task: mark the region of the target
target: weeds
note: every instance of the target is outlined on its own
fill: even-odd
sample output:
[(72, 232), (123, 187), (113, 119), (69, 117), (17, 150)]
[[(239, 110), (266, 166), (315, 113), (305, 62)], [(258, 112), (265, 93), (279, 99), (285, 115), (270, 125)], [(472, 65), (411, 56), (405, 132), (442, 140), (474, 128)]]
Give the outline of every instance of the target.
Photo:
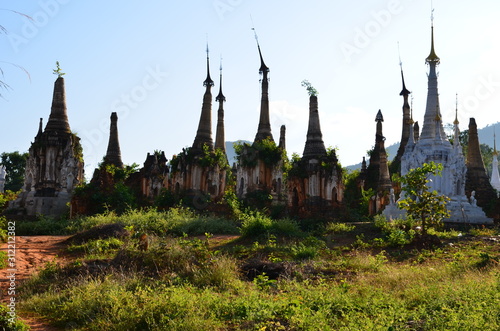
[[(83, 219), (71, 224), (80, 229), (99, 224), (118, 222), (125, 225), (129, 231), (148, 234), (150, 241), (148, 250), (138, 250), (134, 236), (123, 243), (117, 239), (93, 240), (71, 248), (75, 252), (83, 252), (106, 260), (96, 261), (108, 265), (94, 273), (90, 261), (82, 259), (63, 267), (53, 261), (21, 287), (21, 309), (47, 316), (60, 327), (76, 330), (371, 330), (471, 330), (500, 329), (500, 264), (500, 251), (496, 242), (485, 238), (461, 240), (457, 233), (450, 231), (435, 233), (442, 238), (448, 238), (454, 242), (436, 249), (408, 249), (405, 256), (393, 261), (398, 248), (407, 238), (414, 225), (402, 222), (380, 225), (385, 237), (373, 242), (373, 236), (365, 235), (351, 225), (330, 224), (325, 227), (326, 232), (346, 233), (357, 238), (351, 247), (328, 247), (322, 239), (300, 231), (293, 220), (275, 220), (257, 212), (240, 214), (242, 239), (236, 246), (218, 247), (219, 251), (211, 249), (206, 240), (178, 234), (203, 232), (208, 239), (216, 228), (216, 218), (202, 217), (181, 208), (167, 212), (147, 211), (126, 213), (119, 217), (112, 214)], [(245, 280), (244, 263), (268, 266)], [(277, 273), (268, 267), (282, 268)]]

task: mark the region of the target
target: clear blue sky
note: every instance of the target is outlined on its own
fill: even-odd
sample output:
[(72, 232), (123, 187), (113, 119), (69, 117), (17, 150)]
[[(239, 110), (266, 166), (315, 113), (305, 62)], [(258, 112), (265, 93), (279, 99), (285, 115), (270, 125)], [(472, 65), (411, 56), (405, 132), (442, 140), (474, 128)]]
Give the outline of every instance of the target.
[[(422, 123), (427, 91), (427, 69), (425, 61), (430, 49), (430, 1), (403, 0), (335, 1), (192, 0), (186, 1), (61, 0), (9, 1), (1, 1), (0, 8), (14, 10), (31, 16), (34, 22), (6, 10), (0, 11), (0, 23), (9, 33), (0, 35), (3, 78), (13, 90), (2, 90), (0, 141), (0, 151), (27, 151), (37, 131), (40, 116), (46, 121), (50, 112), (56, 60), (65, 73), (68, 113), (71, 127), (82, 139), (87, 178), (106, 152), (110, 112), (118, 111), (121, 149), (124, 162), (142, 164), (148, 152), (164, 150), (168, 158), (193, 142), (198, 124), (204, 90), (206, 46), (207, 34), (210, 50), (210, 71), (215, 82), (214, 99), (219, 87), (219, 57), (223, 56), (225, 106), (226, 140), (253, 139), (257, 129), (260, 103), (259, 60), (252, 28), (252, 17), (265, 61), (271, 71), (270, 92), (272, 130), (277, 140), (281, 124), (287, 125), (287, 151), (302, 154), (307, 129), (308, 95), (300, 83), (307, 78), (319, 92), (319, 110), (325, 145), (338, 148), (339, 161), (345, 166), (360, 162), (375, 141), (375, 117), (378, 109), (382, 109), (387, 146), (400, 140), (402, 105), (398, 42), (407, 86), (414, 94), (414, 119)], [(500, 43), (498, 39), (500, 4), (497, 0), (460, 1), (434, 0), (435, 49), (441, 59), (439, 82), (441, 109), (445, 123), (452, 123), (455, 115), (455, 92), (459, 97), (459, 119), (461, 129), (466, 129), (470, 117), (475, 117), (480, 128), (499, 121), (500, 97)], [(213, 134), (215, 130), (217, 104), (213, 102)], [(29, 72), (31, 80), (20, 70), (8, 63), (19, 65)]]

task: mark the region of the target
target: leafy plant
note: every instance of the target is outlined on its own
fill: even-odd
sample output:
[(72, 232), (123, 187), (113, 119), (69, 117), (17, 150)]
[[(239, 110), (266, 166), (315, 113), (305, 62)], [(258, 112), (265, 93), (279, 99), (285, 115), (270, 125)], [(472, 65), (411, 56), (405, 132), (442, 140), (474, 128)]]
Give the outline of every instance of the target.
[(287, 160), (286, 151), (280, 148), (274, 141), (267, 137), (266, 139), (259, 141), (254, 142), (253, 144), (243, 143), (235, 143), (234, 147), (238, 162), (245, 167), (253, 167), (257, 165), (258, 160), (262, 160), (265, 164), (270, 166), (277, 165), (281, 161)]
[(63, 73), (60, 67), (60, 65), (59, 61), (56, 61), (56, 69), (53, 70), (53, 73), (59, 77), (61, 77), (67, 73)]
[(442, 164), (437, 164), (431, 161), (430, 163), (425, 163), (420, 167), (410, 170), (405, 176), (399, 177), (402, 184), (402, 190), (405, 194), (405, 198), (398, 201), (399, 208), (406, 210), (409, 217), (420, 222), (422, 230), (422, 234), (426, 234), (429, 227), (441, 227), (443, 219), (450, 216), (450, 212), (446, 209), (446, 204), (450, 199), (443, 195), (439, 195), (437, 191), (431, 191), (427, 185), (430, 180), (429, 175), (440, 176), (443, 168)]
[(314, 88), (308, 80), (303, 80), (301, 83), (301, 85), (307, 89), (309, 96), (317, 96), (318, 94), (317, 90)]

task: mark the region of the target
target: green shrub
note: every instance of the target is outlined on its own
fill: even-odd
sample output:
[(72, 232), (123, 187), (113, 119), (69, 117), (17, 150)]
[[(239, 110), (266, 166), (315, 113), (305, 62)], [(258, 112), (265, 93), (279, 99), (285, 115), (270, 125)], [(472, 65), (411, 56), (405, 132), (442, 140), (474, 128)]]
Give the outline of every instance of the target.
[(272, 234), (278, 236), (299, 237), (303, 235), (303, 234), (297, 222), (289, 218), (275, 220), (257, 211), (247, 211), (242, 217), (242, 222), (240, 230), (242, 237), (257, 237)]
[(354, 230), (355, 228), (355, 226), (344, 223), (335, 223), (331, 222), (327, 224), (326, 223), (325, 230), (328, 233), (338, 234), (339, 233), (350, 232)]
[(2, 304), (1, 306), (0, 304), (0, 329), (6, 331), (26, 331), (30, 329), (25, 323), (17, 318), (10, 315), (7, 313), (11, 310), (10, 309)]
[(258, 212), (247, 212), (243, 217), (242, 224), (240, 230), (242, 237), (258, 237), (262, 235), (268, 234), (272, 226), (273, 221), (268, 217)]
[(409, 217), (405, 219), (397, 219), (390, 222), (382, 215), (378, 215), (374, 217), (374, 222), (375, 226), (379, 228), (384, 233), (385, 237), (384, 241), (390, 246), (403, 246), (412, 242), (415, 237), (416, 233), (415, 229), (415, 222)]

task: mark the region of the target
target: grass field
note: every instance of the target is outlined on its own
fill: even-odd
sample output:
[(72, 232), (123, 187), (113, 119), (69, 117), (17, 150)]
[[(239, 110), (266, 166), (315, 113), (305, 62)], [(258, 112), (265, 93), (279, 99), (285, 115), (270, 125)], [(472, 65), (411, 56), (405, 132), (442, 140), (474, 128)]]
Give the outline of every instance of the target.
[[(433, 240), (423, 240), (400, 224), (391, 228), (383, 225), (379, 219), (374, 222), (346, 223), (324, 223), (317, 221), (273, 220), (258, 212), (245, 214), (236, 220), (196, 215), (188, 210), (174, 208), (167, 212), (135, 211), (119, 216), (112, 213), (54, 224), (40, 225), (36, 232), (73, 233), (104, 224), (120, 223), (131, 235), (123, 238), (90, 238), (67, 247), (67, 254), (73, 257), (72, 262), (64, 266), (54, 262), (21, 286), (21, 309), (47, 317), (57, 326), (76, 330), (359, 330), (500, 330), (500, 234), (497, 228), (465, 227), (431, 232)], [(140, 234), (148, 235), (148, 249), (140, 246)]]

